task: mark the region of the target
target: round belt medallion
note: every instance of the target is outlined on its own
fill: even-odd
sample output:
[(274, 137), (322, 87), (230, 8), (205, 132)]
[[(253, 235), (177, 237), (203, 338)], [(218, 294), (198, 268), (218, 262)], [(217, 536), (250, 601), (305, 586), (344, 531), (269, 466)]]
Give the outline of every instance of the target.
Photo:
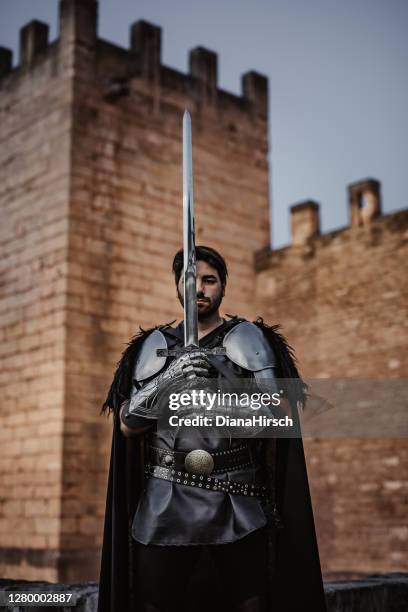
[(210, 475), (214, 468), (214, 461), (210, 453), (204, 450), (200, 449), (195, 449), (197, 450), (190, 451), (185, 458), (185, 467), (188, 472), (203, 475)]

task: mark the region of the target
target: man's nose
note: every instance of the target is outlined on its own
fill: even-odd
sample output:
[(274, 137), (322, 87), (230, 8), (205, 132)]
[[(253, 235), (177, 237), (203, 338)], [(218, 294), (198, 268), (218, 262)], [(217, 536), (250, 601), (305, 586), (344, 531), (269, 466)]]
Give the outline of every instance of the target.
[(203, 287), (201, 282), (200, 279), (197, 278), (196, 281), (196, 289), (197, 295), (201, 293), (203, 293)]

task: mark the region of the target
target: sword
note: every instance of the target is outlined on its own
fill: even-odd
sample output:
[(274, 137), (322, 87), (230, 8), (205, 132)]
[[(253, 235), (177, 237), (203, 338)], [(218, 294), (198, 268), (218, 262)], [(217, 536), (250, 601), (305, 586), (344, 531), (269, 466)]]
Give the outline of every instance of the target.
[(186, 109), (183, 118), (183, 245), (184, 267), (184, 348), (196, 348), (199, 346), (198, 337), (198, 316), (197, 312), (196, 271), (195, 236), (194, 209), (193, 174), (192, 153), (192, 143), (191, 120), (190, 113)]
[[(195, 226), (193, 180), (191, 115), (186, 109), (183, 116), (183, 232), (184, 296), (184, 347), (173, 349), (157, 349), (157, 356), (171, 356), (176, 357), (195, 350), (199, 347), (198, 334), (198, 318), (196, 280)], [(203, 348), (199, 349), (207, 355), (222, 355), (226, 353), (224, 347), (216, 347), (212, 349)]]

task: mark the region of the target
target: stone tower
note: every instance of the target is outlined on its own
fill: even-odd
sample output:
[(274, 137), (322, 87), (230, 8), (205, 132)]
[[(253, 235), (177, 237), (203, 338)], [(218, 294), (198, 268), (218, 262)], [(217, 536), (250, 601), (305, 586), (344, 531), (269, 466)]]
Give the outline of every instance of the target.
[(114, 366), (126, 341), (141, 327), (168, 321), (181, 316), (170, 271), (172, 257), (181, 244), (181, 119), (185, 107), (192, 113), (198, 242), (218, 247), (227, 258), (233, 282), (227, 292), (225, 311), (250, 317), (254, 312), (255, 281), (253, 259), (255, 251), (269, 244), (267, 79), (252, 71), (242, 77), (242, 96), (235, 96), (217, 88), (217, 54), (200, 47), (191, 51), (189, 74), (182, 74), (161, 64), (161, 29), (142, 21), (132, 25), (128, 50), (97, 38), (97, 2), (93, 0), (61, 0), (59, 38), (50, 45), (47, 25), (34, 20), (20, 31), (20, 64), (13, 70), (10, 50), (0, 48), (0, 129), (2, 145), (0, 152), (1, 270), (1, 448), (0, 563), (2, 576), (65, 581), (96, 579), (98, 575), (111, 424), (98, 415)]

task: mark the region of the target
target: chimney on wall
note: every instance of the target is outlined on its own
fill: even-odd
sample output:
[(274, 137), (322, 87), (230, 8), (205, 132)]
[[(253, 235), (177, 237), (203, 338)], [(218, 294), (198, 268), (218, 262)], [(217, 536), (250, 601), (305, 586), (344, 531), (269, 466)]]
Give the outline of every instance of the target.
[(367, 225), (374, 219), (381, 216), (381, 195), (380, 191), (381, 185), (379, 181), (371, 178), (348, 185), (349, 213), (350, 223), (351, 227)]
[(37, 54), (44, 50), (48, 44), (48, 37), (49, 29), (48, 25), (37, 20), (33, 20), (23, 27), (20, 31), (20, 65), (23, 67), (27, 67), (32, 64)]
[(292, 244), (298, 246), (305, 245), (314, 237), (320, 234), (320, 225), (319, 204), (313, 201), (310, 200), (293, 205), (290, 210), (291, 212), (291, 228)]

